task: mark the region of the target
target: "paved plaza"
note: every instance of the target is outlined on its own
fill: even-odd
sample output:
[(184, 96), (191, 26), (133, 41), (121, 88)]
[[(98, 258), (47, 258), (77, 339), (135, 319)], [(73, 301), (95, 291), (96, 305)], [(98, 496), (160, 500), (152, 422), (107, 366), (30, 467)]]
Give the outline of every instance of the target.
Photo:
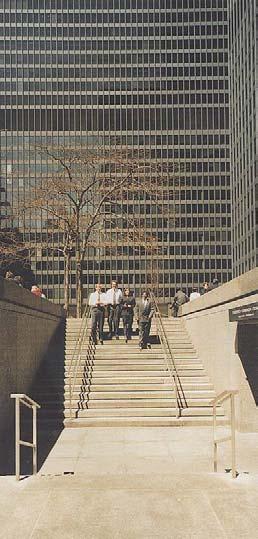
[(232, 480), (230, 473), (230, 444), (222, 444), (219, 453), (219, 474), (212, 473), (212, 428), (128, 428), (65, 429), (46, 460), (37, 477), (24, 478), (19, 484), (10, 476), (0, 477), (0, 537), (5, 539), (50, 538), (89, 539), (140, 538), (147, 539), (158, 537), (163, 539), (258, 538), (258, 434), (242, 433), (237, 435), (237, 459), (238, 479)]

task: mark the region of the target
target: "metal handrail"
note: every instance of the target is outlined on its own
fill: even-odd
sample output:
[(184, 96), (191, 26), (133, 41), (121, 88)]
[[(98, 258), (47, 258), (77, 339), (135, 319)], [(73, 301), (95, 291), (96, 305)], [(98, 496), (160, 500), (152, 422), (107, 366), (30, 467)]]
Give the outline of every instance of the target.
[(92, 377), (93, 361), (95, 357), (96, 345), (94, 340), (90, 336), (89, 340), (89, 344), (87, 350), (87, 355), (85, 361), (84, 369), (80, 391), (78, 403), (78, 408), (76, 414), (76, 418), (80, 409), (85, 408), (85, 403), (87, 407), (89, 398), (89, 394)]
[(82, 320), (78, 337), (73, 353), (69, 370), (68, 369), (69, 387), (69, 401), (70, 419), (72, 419), (72, 398), (79, 368), (81, 365), (81, 356), (82, 348), (87, 338), (90, 338), (89, 333), (89, 326), (88, 322), (90, 318), (91, 311), (89, 305), (85, 309)]
[[(11, 394), (9, 398), (15, 399), (15, 470), (16, 480), (20, 481), (20, 446), (32, 447), (33, 452), (33, 475), (36, 475), (37, 471), (37, 409), (41, 409), (40, 405), (25, 394)], [(33, 442), (28, 442), (20, 439), (20, 403), (31, 409), (33, 413), (32, 419), (33, 423)]]
[[(213, 446), (214, 450), (213, 455), (214, 472), (217, 472), (217, 468), (218, 464), (217, 457), (218, 453), (217, 448), (218, 444), (222, 442), (231, 441), (231, 448), (232, 470), (232, 477), (235, 478), (237, 477), (236, 466), (236, 454), (235, 431), (235, 396), (240, 392), (237, 390), (226, 390), (213, 399), (210, 404), (213, 406)], [(230, 400), (230, 416), (231, 436), (227, 436), (219, 439), (216, 438), (217, 414), (216, 415), (217, 405), (222, 403), (226, 401), (226, 400)]]
[(180, 389), (183, 396), (185, 407), (187, 406), (186, 403), (180, 379), (177, 370), (173, 354), (169, 343), (167, 337), (166, 333), (159, 308), (155, 297), (152, 291), (150, 295), (155, 307), (155, 317), (158, 323), (158, 333), (162, 346), (164, 354), (167, 367), (172, 381), (175, 394), (176, 404), (176, 417), (179, 418), (181, 417), (181, 411), (184, 407), (180, 393)]
[(90, 307), (86, 306), (81, 321), (81, 323), (78, 336), (75, 347), (73, 353), (70, 366), (68, 372), (68, 376), (69, 376), (71, 372), (73, 367), (73, 363), (76, 357), (77, 348), (80, 348), (82, 338), (85, 328), (85, 321), (89, 314), (89, 308)]

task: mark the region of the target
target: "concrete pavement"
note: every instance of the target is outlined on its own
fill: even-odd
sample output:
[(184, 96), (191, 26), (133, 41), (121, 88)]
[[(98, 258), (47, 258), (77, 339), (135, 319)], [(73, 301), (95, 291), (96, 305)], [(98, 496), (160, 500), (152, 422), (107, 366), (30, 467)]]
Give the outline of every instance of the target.
[(219, 453), (219, 474), (212, 473), (212, 430), (208, 428), (158, 428), (106, 428), (64, 429), (36, 478), (23, 479), (18, 485), (12, 477), (0, 477), (0, 537), (7, 539), (31, 538), (36, 539), (55, 538), (148, 539), (154, 537), (166, 539), (246, 538), (253, 539), (258, 537), (258, 434), (237, 433), (237, 460), (239, 475), (234, 481), (225, 470), (230, 468), (230, 444), (222, 444)]

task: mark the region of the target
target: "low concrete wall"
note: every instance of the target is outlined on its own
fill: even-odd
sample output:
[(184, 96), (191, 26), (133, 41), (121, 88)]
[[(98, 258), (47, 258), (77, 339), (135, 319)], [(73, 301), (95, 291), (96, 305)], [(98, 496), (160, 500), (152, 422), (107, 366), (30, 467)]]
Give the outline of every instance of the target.
[[(258, 301), (258, 267), (195, 300), (184, 305), (181, 313), (188, 331), (209, 376), (215, 387), (216, 393), (229, 389), (239, 389), (239, 396), (236, 400), (237, 422), (239, 430), (252, 431), (258, 431), (258, 409), (249, 383), (247, 379), (247, 374), (238, 352), (238, 325), (243, 322), (229, 322), (229, 309)], [(253, 324), (253, 338), (255, 342), (258, 331), (258, 320), (248, 322)]]
[(1, 334), (0, 341), (0, 441), (5, 436), (4, 432), (10, 430), (14, 419), (14, 405), (10, 398), (10, 393), (28, 393), (42, 361), (46, 358), (52, 357), (54, 362), (57, 354), (64, 354), (64, 337), (65, 311), (59, 306), (55, 305), (44, 299), (36, 297), (29, 291), (19, 287), (14, 283), (0, 278), (0, 330)]

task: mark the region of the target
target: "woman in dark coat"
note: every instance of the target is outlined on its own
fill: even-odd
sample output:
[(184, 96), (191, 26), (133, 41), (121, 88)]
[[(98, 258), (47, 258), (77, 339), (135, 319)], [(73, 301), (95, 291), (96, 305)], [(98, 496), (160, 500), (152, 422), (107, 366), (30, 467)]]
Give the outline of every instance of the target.
[(123, 321), (124, 330), (125, 342), (127, 342), (130, 338), (131, 340), (132, 328), (134, 314), (135, 300), (129, 288), (125, 288), (121, 304), (121, 314)]

